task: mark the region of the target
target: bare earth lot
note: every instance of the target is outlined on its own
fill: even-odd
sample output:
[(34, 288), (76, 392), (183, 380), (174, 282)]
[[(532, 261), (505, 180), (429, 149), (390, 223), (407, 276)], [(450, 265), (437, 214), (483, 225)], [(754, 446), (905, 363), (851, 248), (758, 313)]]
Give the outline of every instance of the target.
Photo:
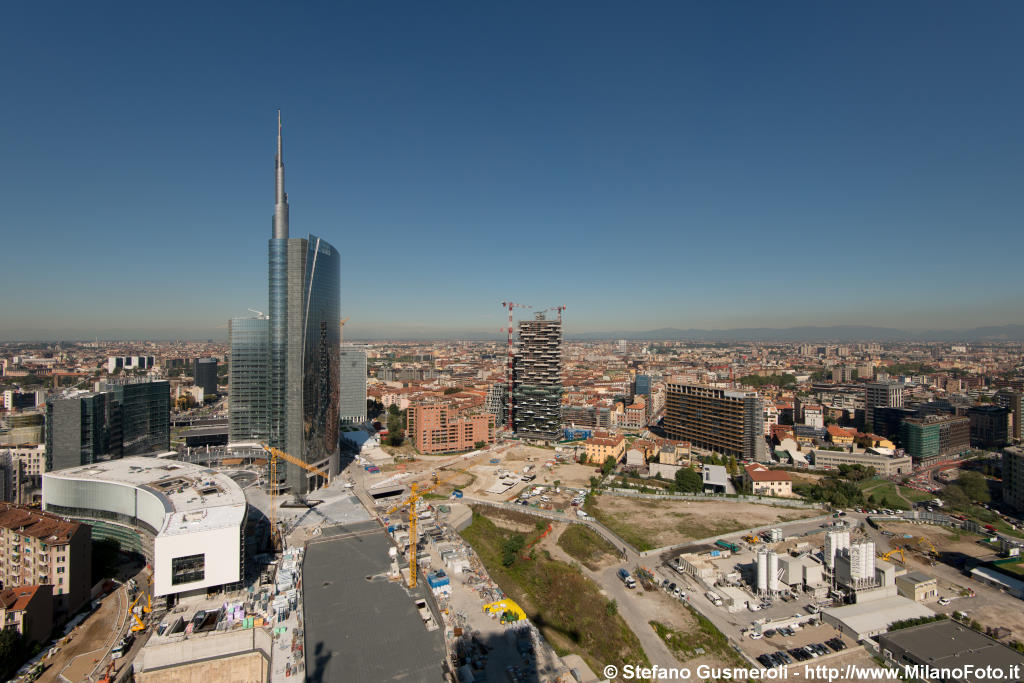
[(796, 509), (736, 501), (653, 501), (601, 494), (588, 501), (587, 510), (600, 521), (642, 551), (673, 545), (748, 528), (820, 515), (822, 511), (813, 509)]

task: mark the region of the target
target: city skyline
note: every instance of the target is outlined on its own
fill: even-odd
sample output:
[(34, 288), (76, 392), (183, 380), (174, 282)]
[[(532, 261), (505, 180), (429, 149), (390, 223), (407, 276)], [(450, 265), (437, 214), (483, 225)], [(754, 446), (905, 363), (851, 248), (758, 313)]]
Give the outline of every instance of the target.
[(543, 307), (566, 304), (565, 338), (586, 333), (853, 325), (923, 331), (1024, 324), (1017, 259), (1024, 241), (1014, 222), (1024, 207), (1014, 184), (1024, 157), (1018, 126), (1024, 98), (1004, 71), (1022, 55), (1014, 28), (1023, 10), (1007, 2), (976, 8), (947, 3), (895, 6), (878, 3), (849, 8), (799, 4), (786, 8), (652, 5), (643, 13), (613, 5), (429, 10), (411, 5), (399, 16), (378, 8), (292, 8), (290, 15), (257, 7), (243, 29), (226, 9), (214, 10), (198, 25), (184, 7), (154, 23), (144, 10), (127, 5), (97, 12), (72, 6), (58, 16), (30, 6), (15, 8), (5, 46), (21, 67), (10, 74), (9, 123), (0, 134), (9, 155), (0, 180), (17, 200), (8, 206), (5, 250), (47, 265), (28, 288), (19, 270), (7, 267), (0, 279), (10, 293), (2, 306), (2, 339), (224, 339), (224, 322), (264, 303), (260, 262), (269, 184), (267, 131), (279, 106), (288, 125), (293, 187), (300, 189), (297, 225), (342, 247), (341, 309), (348, 339), (496, 337), (504, 321), (499, 302), (510, 298)]

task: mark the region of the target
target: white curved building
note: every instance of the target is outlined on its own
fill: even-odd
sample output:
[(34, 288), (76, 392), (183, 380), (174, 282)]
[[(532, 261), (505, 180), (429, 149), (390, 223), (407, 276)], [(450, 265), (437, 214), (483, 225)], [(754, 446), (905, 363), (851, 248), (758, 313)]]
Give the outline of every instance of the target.
[(244, 493), (236, 482), (224, 474), (198, 465), (149, 457), (130, 457), (44, 473), (43, 478), (43, 509), (93, 525), (93, 538), (109, 538), (144, 554), (153, 567), (154, 596), (182, 593), (239, 582), (244, 578), (244, 537), (247, 508)]

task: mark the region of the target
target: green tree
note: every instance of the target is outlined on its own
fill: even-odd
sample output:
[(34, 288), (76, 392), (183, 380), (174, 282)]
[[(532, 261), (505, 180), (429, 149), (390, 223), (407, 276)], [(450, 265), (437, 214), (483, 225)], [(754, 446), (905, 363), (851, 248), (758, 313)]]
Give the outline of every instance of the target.
[(514, 534), (505, 540), (502, 546), (502, 562), (503, 566), (508, 567), (512, 566), (515, 562), (518, 555), (525, 545), (525, 538), (520, 534)]
[(476, 450), (480, 450), (486, 447), (486, 445), (487, 445), (485, 441), (477, 441), (474, 443), (474, 447)]
[(990, 497), (987, 480), (981, 473), (972, 471), (966, 471), (961, 473), (955, 484), (961, 488), (968, 498), (974, 501), (985, 503), (990, 502)]
[(28, 655), (26, 642), (18, 631), (13, 628), (2, 628), (0, 632), (0, 674), (7, 680), (24, 661)]
[(701, 475), (696, 471), (686, 467), (682, 467), (675, 475), (675, 487), (677, 491), (684, 492), (700, 492), (703, 488), (703, 481)]
[(617, 464), (615, 458), (609, 456), (602, 465), (602, 474), (606, 476), (612, 472)]
[(728, 464), (727, 466), (729, 474), (734, 476), (739, 474), (739, 470), (738, 463), (735, 457), (730, 455), (728, 460)]

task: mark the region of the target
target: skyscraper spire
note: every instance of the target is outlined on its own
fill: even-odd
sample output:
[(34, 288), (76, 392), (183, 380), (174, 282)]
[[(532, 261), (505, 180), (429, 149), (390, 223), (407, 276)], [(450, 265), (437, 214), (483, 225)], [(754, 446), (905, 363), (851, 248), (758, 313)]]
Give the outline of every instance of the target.
[(286, 193), (284, 187), (284, 173), (282, 141), (281, 113), (278, 109), (277, 153), (275, 159), (275, 209), (273, 219), (273, 239), (287, 239), (289, 235), (289, 210)]

